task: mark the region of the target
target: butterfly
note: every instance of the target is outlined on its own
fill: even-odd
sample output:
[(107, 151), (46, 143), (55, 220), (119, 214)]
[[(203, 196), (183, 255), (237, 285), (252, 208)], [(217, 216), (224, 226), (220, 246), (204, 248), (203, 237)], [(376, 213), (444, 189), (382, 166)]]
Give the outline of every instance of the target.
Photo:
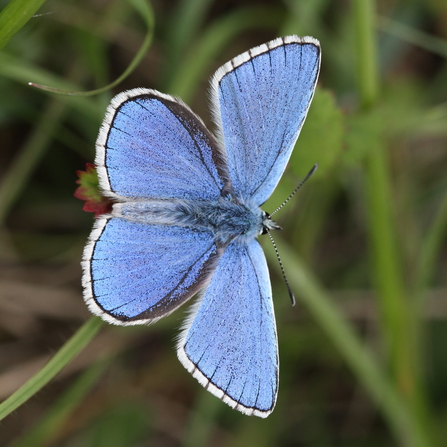
[(212, 134), (200, 119), (180, 99), (149, 89), (138, 88), (118, 94), (109, 105), (97, 139), (95, 163), (102, 193), (114, 202), (112, 212), (98, 217), (85, 248), (82, 259), (84, 298), (90, 310), (108, 322), (120, 325), (150, 324), (169, 314), (199, 292), (199, 299), (192, 306), (178, 339), (177, 350), (179, 361), (205, 388), (233, 408), (247, 415), (266, 417), (272, 412), (277, 399), (279, 363), (276, 328), (269, 275), (265, 257), (257, 237), (279, 226), (260, 207), (271, 195), (285, 169), (313, 98), (319, 72), (321, 52), (319, 42), (311, 37), (288, 36), (270, 41), (241, 54), (220, 67), (211, 80), (211, 103), (216, 132)]

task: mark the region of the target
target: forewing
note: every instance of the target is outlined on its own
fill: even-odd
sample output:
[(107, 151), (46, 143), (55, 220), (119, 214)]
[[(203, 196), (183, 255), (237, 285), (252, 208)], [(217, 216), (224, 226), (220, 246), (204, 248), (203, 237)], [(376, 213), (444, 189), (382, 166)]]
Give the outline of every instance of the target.
[(179, 339), (178, 350), (179, 359), (186, 368), (204, 387), (229, 405), (245, 414), (266, 417), (272, 412), (276, 401), (278, 385), (278, 355), (276, 330), (269, 275), (264, 255), (258, 242), (254, 240), (247, 245), (234, 242), (227, 248), (219, 263), (203, 298), (195, 307)]
[(274, 190), (287, 164), (305, 118), (313, 96), (318, 76), (320, 64), (320, 49), (318, 41), (310, 37), (289, 36), (277, 39), (252, 49), (238, 56), (221, 67), (216, 73), (212, 81), (212, 102), (217, 128), (226, 150), (230, 175), (234, 190), (242, 198), (252, 197), (256, 206), (264, 203)]
[(176, 98), (149, 89), (135, 89), (116, 95), (109, 106), (97, 140), (95, 163), (98, 171), (101, 187), (105, 195), (121, 201), (131, 198), (171, 198), (204, 200), (218, 198), (222, 190), (228, 182), (229, 177), (225, 158), (217, 142), (199, 118), (184, 104)]
[(92, 312), (110, 323), (125, 325), (151, 323), (170, 313), (187, 300), (208, 283), (209, 278), (214, 270), (222, 251), (216, 244), (211, 233), (175, 226), (153, 225), (117, 218), (98, 218), (85, 249), (82, 263), (83, 273), (84, 298)]

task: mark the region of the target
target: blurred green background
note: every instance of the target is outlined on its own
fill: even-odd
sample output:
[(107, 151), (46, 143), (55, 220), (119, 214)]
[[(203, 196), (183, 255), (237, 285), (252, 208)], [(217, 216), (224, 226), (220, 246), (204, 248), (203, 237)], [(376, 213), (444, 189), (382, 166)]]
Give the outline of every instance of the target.
[[(154, 0), (15, 0), (0, 2), (0, 320), (0, 400), (11, 398), (0, 406), (0, 446), (122, 447), (153, 446), (418, 446), (447, 446), (447, 243), (447, 1), (328, 0)], [(263, 209), (272, 212), (316, 162), (321, 168), (276, 218), (285, 231), (274, 234), (298, 305), (293, 310), (269, 239), (262, 240), (271, 268), (280, 350), (280, 388), (276, 410), (265, 420), (241, 415), (205, 391), (176, 360), (175, 339), (187, 306), (150, 327), (119, 328), (101, 324), (88, 313), (82, 298), (80, 260), (94, 217), (82, 211), (82, 202), (73, 197), (77, 172), (93, 161), (95, 140), (106, 107), (112, 95), (128, 88), (145, 87), (180, 96), (211, 126), (207, 92), (210, 75), (227, 60), (254, 46), (286, 34), (311, 35), (322, 42), (322, 66), (319, 84), (309, 115), (283, 180)], [(142, 62), (118, 85), (91, 96), (63, 96), (27, 86), (28, 81), (74, 92), (103, 88), (133, 66), (134, 56)], [(31, 377), (27, 396), (19, 388)], [(42, 369), (54, 354), (55, 360)]]

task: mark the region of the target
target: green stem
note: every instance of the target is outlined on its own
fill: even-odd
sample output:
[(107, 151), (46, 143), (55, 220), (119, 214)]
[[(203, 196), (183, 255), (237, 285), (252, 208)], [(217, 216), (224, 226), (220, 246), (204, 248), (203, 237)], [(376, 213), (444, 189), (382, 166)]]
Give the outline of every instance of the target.
[[(410, 445), (421, 446), (431, 445), (426, 430), (428, 409), (423, 394), (417, 365), (419, 357), (418, 344), (415, 336), (416, 320), (404, 286), (402, 265), (398, 250), (397, 237), (392, 204), (392, 191), (388, 155), (385, 145), (377, 138), (378, 143), (371, 147), (365, 158), (366, 190), (366, 199), (369, 223), (368, 234), (371, 248), (374, 277), (378, 291), (378, 302), (382, 329), (385, 335), (386, 351), (391, 364), (396, 388), (408, 406), (412, 421), (411, 430), (420, 434), (419, 438), (415, 436)], [(375, 4), (373, 0), (353, 0), (353, 6), (359, 90), (362, 108), (365, 112), (374, 107), (379, 97), (379, 81), (375, 29)]]
[(358, 79), (361, 102), (364, 109), (371, 107), (378, 100), (379, 87), (379, 83), (377, 61), (377, 53), (374, 28), (375, 22), (374, 0), (353, 0), (354, 26), (357, 62), (357, 67)]
[(385, 333), (386, 348), (397, 384), (401, 392), (411, 400), (415, 392), (416, 385), (413, 336), (412, 332), (413, 318), (403, 284), (401, 265), (398, 253), (395, 229), (393, 225), (392, 212), (390, 200), (392, 196), (388, 160), (384, 147), (379, 144), (368, 153), (365, 160), (366, 182), (366, 199), (368, 212), (369, 230), (369, 236), (375, 280), (378, 291), (378, 302), (383, 329)]

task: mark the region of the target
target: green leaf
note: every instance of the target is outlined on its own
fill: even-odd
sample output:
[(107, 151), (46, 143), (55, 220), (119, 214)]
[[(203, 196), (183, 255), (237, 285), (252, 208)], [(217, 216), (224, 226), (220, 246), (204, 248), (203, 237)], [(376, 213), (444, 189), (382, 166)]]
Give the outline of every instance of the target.
[(375, 149), (377, 146), (382, 144), (383, 136), (382, 122), (383, 121), (378, 109), (371, 109), (350, 116), (347, 121), (346, 150), (343, 154), (343, 161), (348, 165), (353, 166), (362, 161), (367, 153)]
[(338, 160), (342, 149), (344, 126), (344, 118), (342, 112), (336, 105), (334, 96), (330, 91), (322, 89), (317, 89), (307, 117), (295, 147), (295, 154), (291, 160), (291, 167), (294, 173), (300, 177), (304, 177), (316, 162), (320, 167), (314, 176), (321, 176), (333, 167), (334, 163)]

